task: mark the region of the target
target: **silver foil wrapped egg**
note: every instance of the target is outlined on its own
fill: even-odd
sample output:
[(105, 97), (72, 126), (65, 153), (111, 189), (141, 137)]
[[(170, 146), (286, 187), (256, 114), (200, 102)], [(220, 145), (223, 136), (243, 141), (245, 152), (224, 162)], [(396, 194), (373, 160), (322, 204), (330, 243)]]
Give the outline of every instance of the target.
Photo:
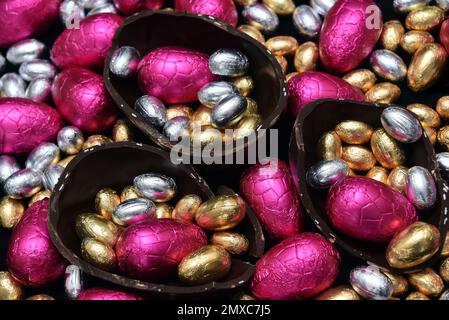
[(436, 155), (436, 159), (438, 163), (441, 175), (446, 179), (449, 179), (449, 152), (441, 152), (443, 153), (439, 153)]
[(216, 81), (207, 84), (201, 88), (198, 92), (198, 99), (200, 103), (210, 108), (214, 107), (216, 104), (226, 96), (238, 94), (238, 90), (236, 86), (230, 82), (222, 81)]
[(35, 79), (30, 82), (27, 88), (25, 93), (27, 98), (31, 99), (31, 100), (39, 102), (43, 102), (47, 100), (50, 96), (51, 95), (52, 81), (50, 78), (41, 77)]
[(106, 3), (102, 3), (98, 4), (90, 10), (89, 11), (87, 15), (87, 16), (91, 16), (96, 14), (107, 13), (117, 13), (115, 6), (111, 3), (104, 2)]
[(445, 11), (448, 11), (449, 9), (449, 0), (436, 0), (438, 6)]
[(51, 165), (46, 168), (46, 169), (43, 174), (42, 179), (43, 185), (45, 189), (52, 192), (57, 183), (65, 168), (59, 165)]
[(362, 266), (356, 268), (351, 271), (350, 276), (350, 281), (351, 285), (355, 291), (363, 297), (370, 300), (388, 300), (392, 296), (394, 288), (392, 283), (390, 279), (384, 274), (380, 271), (378, 267), (372, 266)]
[(406, 143), (412, 143), (416, 141), (422, 137), (423, 131), (421, 125), (419, 121), (412, 113), (407, 110), (403, 108), (397, 107), (388, 107), (382, 112), (381, 117), (381, 122), (383, 127), (387, 133), (395, 139), (401, 142)]
[(25, 90), (26, 92), (26, 84), (24, 80), (18, 74), (14, 73), (5, 73), (0, 79), (0, 90), (4, 97), (11, 97), (11, 98), (15, 97), (24, 98), (26, 95)]
[(42, 186), (42, 172), (30, 169), (27, 168), (19, 171), (10, 176), (5, 182), (4, 187), (5, 193), (13, 198), (18, 199), (27, 198), (32, 196), (40, 190)]
[(172, 142), (177, 142), (182, 139), (189, 136), (190, 134), (189, 127), (190, 129), (190, 121), (187, 117), (183, 116), (177, 116), (167, 121), (163, 128), (163, 134)]
[(172, 178), (162, 174), (154, 173), (146, 173), (138, 176), (134, 178), (133, 182), (134, 186), (137, 190), (142, 196), (151, 200), (155, 202), (165, 202), (170, 200), (176, 195), (177, 187), (175, 182)]
[(243, 75), (248, 71), (249, 67), (249, 62), (247, 57), (241, 52), (237, 50), (233, 49), (220, 49), (215, 52), (210, 56), (209, 61), (209, 68), (213, 74), (221, 76), (235, 77)]
[(311, 38), (316, 37), (320, 33), (321, 27), (322, 22), (320, 17), (316, 11), (311, 7), (307, 5), (299, 5), (295, 10), (292, 17), (294, 26), (301, 35)]
[(151, 124), (157, 127), (162, 127), (165, 125), (167, 118), (166, 112), (166, 108), (162, 101), (155, 97), (146, 95), (137, 99), (134, 107), (136, 111), (140, 114)]
[(308, 169), (306, 176), (307, 182), (311, 187), (316, 188), (326, 188), (330, 187), (341, 179), (345, 177), (350, 174), (350, 169), (346, 162), (342, 160), (339, 159), (335, 160), (324, 160), (319, 162)]
[[(6, 60), (4, 56), (0, 53), (0, 75), (3, 72), (6, 67)], [(0, 89), (1, 91), (1, 87)]]
[(56, 68), (50, 61), (46, 60), (38, 59), (33, 60), (22, 63), (19, 69), (19, 73), (22, 78), (27, 81), (31, 81), (37, 78), (45, 77), (46, 78), (54, 78), (57, 72)]
[(376, 73), (376, 74), (385, 79), (395, 82), (399, 82), (405, 79), (407, 72), (407, 67), (401, 57), (395, 53), (389, 50), (384, 49), (380, 49), (373, 52), (370, 58), (370, 63), (372, 68)]
[(20, 41), (15, 44), (9, 48), (6, 54), (6, 58), (10, 63), (15, 64), (19, 64), (36, 59), (40, 58), (46, 48), (43, 43), (35, 39), (27, 39)]
[(69, 155), (76, 154), (81, 151), (84, 143), (84, 137), (82, 131), (78, 128), (74, 126), (68, 126), (63, 128), (58, 132), (57, 139), (57, 143), (59, 148), (64, 152)]
[(261, 3), (255, 3), (247, 6), (243, 9), (242, 14), (246, 22), (256, 28), (264, 32), (268, 33), (274, 31), (278, 27), (279, 23), (279, 19), (277, 15), (269, 8), (265, 5)]
[(79, 22), (85, 18), (85, 12), (84, 8), (82, 4), (80, 4), (78, 0), (65, 0), (61, 3), (59, 13), (62, 21), (67, 28), (79, 26)]
[(248, 107), (248, 99), (240, 95), (232, 95), (224, 98), (218, 102), (216, 106), (212, 109), (211, 116), (212, 124), (217, 127), (222, 128), (232, 126), (238, 122), (242, 118), (246, 111)]
[(310, 4), (315, 11), (316, 12), (321, 15), (324, 16), (326, 16), (330, 9), (333, 7), (337, 0), (311, 0), (310, 3)]
[(408, 171), (408, 175), (406, 185), (406, 193), (407, 197), (412, 204), (417, 208), (421, 210), (429, 209), (433, 207), (436, 201), (437, 195), (437, 191), (436, 187), (435, 182), (431, 174), (427, 169), (420, 166), (413, 166)]
[(133, 198), (125, 201), (119, 204), (115, 209), (112, 214), (112, 218), (113, 222), (121, 226), (128, 226), (138, 222), (144, 221), (154, 217), (156, 211), (156, 207), (153, 201), (143, 198)]
[(83, 290), (84, 288), (83, 278), (83, 274), (81, 270), (78, 266), (74, 265), (68, 265), (65, 270), (64, 282), (65, 292), (68, 298), (72, 300), (76, 299)]
[(136, 72), (138, 65), (140, 61), (140, 55), (138, 51), (133, 47), (129, 46), (125, 46), (119, 48), (115, 50), (111, 58), (111, 61), (109, 67), (110, 71), (115, 75), (122, 78), (127, 78), (131, 76)]
[(7, 155), (4, 155), (0, 156), (0, 184), (2, 184), (13, 174), (20, 170), (20, 167), (16, 160), (12, 157)]
[(27, 168), (43, 172), (47, 167), (58, 162), (60, 157), (60, 149), (54, 143), (44, 142), (35, 148), (29, 155), (27, 159), (25, 164), (26, 168)]
[(425, 6), (431, 2), (431, 0), (394, 0), (393, 3), (394, 9), (398, 12), (402, 13), (406, 13)]
[(441, 295), (439, 299), (440, 300), (449, 300), (449, 289), (448, 289), (444, 291)]
[(79, 5), (85, 9), (92, 9), (94, 8), (110, 2), (110, 0), (76, 0)]

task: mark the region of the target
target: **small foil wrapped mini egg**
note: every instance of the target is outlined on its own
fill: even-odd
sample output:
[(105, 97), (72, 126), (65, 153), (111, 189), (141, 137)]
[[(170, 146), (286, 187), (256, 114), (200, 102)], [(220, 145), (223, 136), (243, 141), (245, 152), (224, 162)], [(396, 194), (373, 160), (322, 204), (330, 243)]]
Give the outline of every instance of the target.
[(265, 44), (265, 38), (264, 36), (258, 29), (251, 25), (240, 25), (237, 29), (242, 32), (253, 38), (263, 44), (264, 42)]
[(34, 39), (26, 39), (18, 42), (9, 48), (6, 54), (6, 59), (11, 63), (17, 65), (29, 61), (40, 58), (46, 48), (44, 44), (38, 40)]
[(262, 2), (274, 12), (279, 15), (290, 15), (294, 11), (295, 7), (294, 1), (292, 0), (263, 0)]
[(408, 280), (405, 276), (395, 273), (382, 269), (382, 273), (386, 275), (389, 278), (393, 285), (393, 293), (392, 295), (396, 297), (401, 296), (408, 292), (409, 288)]
[(102, 242), (92, 238), (84, 238), (81, 244), (81, 254), (84, 259), (89, 263), (103, 270), (109, 270), (115, 267), (117, 263), (117, 258), (115, 253), (113, 249), (108, 245)]
[(292, 18), (293, 24), (298, 32), (302, 35), (307, 37), (312, 38), (316, 37), (320, 32), (322, 23), (321, 19), (319, 15), (311, 6), (305, 5), (300, 5), (294, 10)]
[(54, 78), (57, 72), (56, 68), (50, 61), (39, 59), (29, 61), (25, 62), (20, 65), (19, 72), (20, 76), (26, 81), (31, 81), (41, 77), (48, 78)]
[(350, 84), (358, 88), (364, 92), (366, 92), (374, 86), (377, 80), (376, 76), (371, 70), (367, 69), (359, 69), (349, 72), (342, 78)]
[(300, 45), (296, 51), (294, 57), (294, 67), (298, 73), (302, 73), (308, 71), (315, 71), (319, 58), (319, 53), (317, 45), (313, 41), (309, 41)]
[(443, 177), (447, 179), (448, 177), (449, 179), (449, 152), (441, 152), (436, 155), (436, 159), (439, 166), (440, 172)]
[(76, 299), (84, 289), (83, 276), (81, 269), (75, 265), (68, 265), (65, 270), (64, 279), (64, 286), (65, 292), (68, 298), (72, 300)]
[(408, 277), (410, 284), (416, 289), (423, 294), (429, 297), (438, 297), (444, 289), (444, 283), (440, 276), (434, 271), (430, 267), (415, 273), (411, 273)]
[(379, 268), (374, 266), (362, 266), (364, 267), (359, 267), (351, 271), (350, 277), (350, 281), (351, 285), (354, 289), (358, 293), (363, 297), (370, 300), (388, 300), (392, 296), (394, 289), (393, 284), (387, 276), (381, 272)]
[(315, 300), (336, 300), (340, 301), (349, 300), (361, 300), (361, 298), (355, 290), (348, 286), (338, 286), (329, 289), (325, 291), (316, 297)]
[(121, 192), (120, 197), (120, 201), (123, 202), (130, 199), (139, 198), (140, 196), (137, 190), (134, 186), (126, 186)]
[(24, 80), (21, 76), (16, 73), (5, 73), (0, 79), (0, 91), (3, 97), (18, 98), (26, 98), (26, 84)]
[(265, 5), (261, 3), (254, 3), (245, 7), (242, 12), (243, 17), (248, 24), (264, 32), (269, 33), (274, 31), (278, 27), (279, 23), (279, 18), (270, 8)]
[(77, 0), (63, 0), (59, 8), (59, 15), (62, 22), (66, 28), (73, 28), (78, 26), (80, 21), (84, 19), (86, 15), (84, 8), (81, 2)]
[(112, 73), (113, 74), (121, 78), (128, 78), (132, 76), (137, 70), (140, 59), (140, 55), (138, 51), (133, 47), (128, 46), (124, 46), (119, 48), (115, 50), (111, 58), (109, 68)]
[(2, 185), (11, 175), (20, 170), (20, 167), (16, 160), (12, 157), (7, 155), (1, 155), (0, 158), (0, 185)]
[(367, 171), (372, 169), (376, 163), (376, 159), (371, 151), (367, 148), (363, 146), (357, 145), (344, 146), (342, 152), (342, 158), (348, 165), (350, 169), (358, 171)]
[(272, 54), (278, 56), (290, 55), (294, 54), (296, 50), (297, 50), (299, 45), (297, 40), (294, 37), (290, 36), (277, 36), (270, 38), (265, 44), (265, 45)]
[(91, 213), (84, 213), (77, 216), (75, 222), (75, 227), (77, 235), (81, 239), (88, 238), (92, 238), (109, 245), (112, 247), (115, 245), (121, 232), (118, 226), (117, 226), (112, 222), (99, 215)]
[(388, 177), (387, 182), (388, 185), (393, 188), (405, 195), (406, 188), (406, 184), (408, 179), (408, 168), (407, 168), (403, 166), (399, 166), (391, 170), (391, 171)]
[(190, 130), (191, 124), (188, 118), (184, 116), (178, 116), (173, 118), (166, 122), (162, 130), (164, 135), (172, 142), (177, 142), (182, 139), (190, 137)]
[(170, 219), (172, 218), (173, 206), (168, 203), (156, 203), (156, 210), (154, 216), (158, 219)]
[(13, 198), (17, 199), (21, 199), (30, 197), (37, 193), (42, 187), (42, 172), (31, 169), (23, 169), (18, 171), (12, 175), (5, 181), (4, 185), (4, 189), (5, 193)]
[(238, 19), (238, 14), (233, 0), (175, 0), (175, 10), (189, 13), (194, 14), (199, 14), (212, 16), (220, 20), (224, 21), (230, 25), (234, 27), (237, 25)]
[(77, 300), (104, 300), (109, 301), (118, 300), (116, 301), (123, 300), (142, 300), (142, 298), (133, 294), (132, 294), (118, 290), (106, 288), (93, 288), (82, 291), (77, 298)]
[(382, 111), (381, 118), (381, 122), (383, 127), (390, 136), (401, 142), (406, 143), (412, 143), (417, 141), (422, 135), (422, 129), (421, 125), (417, 119), (411, 113), (404, 109), (399, 107), (389, 107)]
[(114, 142), (116, 142), (133, 141), (135, 137), (135, 132), (134, 128), (131, 123), (128, 119), (118, 119), (115, 123), (112, 129), (112, 138)]
[(167, 111), (165, 106), (162, 101), (157, 98), (152, 96), (144, 95), (136, 100), (134, 107), (137, 112), (148, 122), (153, 125), (159, 128), (164, 126), (167, 120)]
[(112, 3), (104, 2), (106, 3), (99, 3), (89, 10), (87, 16), (91, 16), (96, 14), (107, 13), (117, 13), (117, 9), (115, 7)]
[(375, 166), (367, 172), (366, 177), (376, 180), (385, 184), (387, 183), (389, 173), (388, 169), (379, 166)]
[(426, 44), (435, 42), (434, 38), (428, 31), (411, 30), (406, 33), (402, 36), (400, 44), (402, 49), (409, 54), (412, 55), (420, 48)]
[(407, 110), (408, 110), (415, 114), (415, 115), (424, 127), (429, 127), (436, 128), (440, 127), (441, 121), (439, 114), (432, 108), (426, 105), (418, 103), (414, 103), (416, 104), (411, 104), (407, 106)]
[(202, 198), (197, 195), (193, 194), (183, 196), (177, 203), (172, 213), (172, 217), (175, 219), (180, 219), (190, 221), (194, 219), (197, 212), (202, 202)]
[(316, 188), (327, 188), (331, 186), (337, 182), (341, 179), (349, 175), (350, 171), (349, 167), (345, 161), (337, 159), (338, 160), (324, 160), (317, 163), (308, 169), (306, 176), (307, 182), (311, 187)]
[(407, 29), (426, 31), (433, 29), (440, 25), (444, 19), (445, 15), (444, 10), (436, 6), (424, 6), (412, 11), (407, 15), (405, 22)]
[(99, 135), (92, 135), (87, 138), (83, 145), (83, 150), (84, 150), (98, 146), (100, 146), (108, 144), (113, 143), (113, 142), (109, 137), (102, 135), (97, 134)]
[(435, 182), (432, 175), (427, 169), (420, 166), (413, 166), (408, 171), (406, 186), (406, 194), (410, 202), (414, 205), (421, 210), (427, 210), (433, 207), (437, 199), (437, 190)]
[(326, 16), (331, 8), (333, 7), (337, 0), (311, 0), (310, 3), (313, 9), (318, 13), (323, 16)]
[(365, 144), (370, 141), (373, 132), (373, 128), (370, 125), (360, 121), (352, 120), (341, 121), (336, 127), (335, 130), (336, 133), (342, 141), (348, 144), (355, 145), (360, 145)]
[(211, 115), (211, 120), (214, 127), (223, 128), (235, 125), (240, 121), (245, 113), (248, 109), (249, 103), (247, 98), (240, 95), (234, 94), (225, 97), (218, 102), (212, 110)]
[(75, 154), (81, 151), (84, 143), (84, 138), (83, 134), (80, 129), (74, 126), (69, 126), (62, 128), (59, 132), (57, 136), (57, 142), (59, 149), (65, 153), (70, 155)]
[(371, 138), (370, 144), (374, 155), (378, 162), (384, 167), (389, 169), (393, 169), (398, 166), (403, 164), (405, 161), (405, 152), (400, 144), (394, 139), (384, 130), (384, 129), (380, 128), (375, 130)]
[(384, 24), (382, 33), (380, 38), (380, 42), (384, 48), (388, 50), (395, 51), (399, 47), (402, 36), (405, 34), (405, 29), (400, 20), (391, 20)]
[(118, 195), (116, 191), (110, 188), (103, 188), (96, 194), (95, 201), (95, 206), (96, 212), (105, 218), (110, 220), (114, 211), (116, 207), (120, 204), (121, 200), (120, 196)]
[(115, 209), (112, 215), (112, 219), (115, 224), (122, 226), (129, 226), (133, 224), (153, 218), (156, 210), (155, 204), (151, 200), (143, 198), (136, 198), (127, 200), (119, 204)]
[(9, 272), (5, 271), (1, 271), (0, 274), (0, 300), (20, 300), (22, 296), (22, 289), (21, 284), (17, 282), (17, 281)]
[(47, 78), (43, 77), (38, 77), (30, 82), (25, 92), (26, 97), (34, 101), (41, 102), (43, 102), (47, 100), (51, 95), (52, 79)]
[(322, 135), (317, 145), (317, 154), (320, 160), (331, 160), (340, 159), (342, 155), (342, 143), (340, 138), (335, 131), (328, 131)]
[(402, 13), (406, 13), (423, 7), (427, 5), (432, 1), (430, 0), (394, 0), (393, 3), (394, 8), (397, 12)]
[(150, 173), (144, 174), (135, 177), (133, 182), (136, 189), (142, 196), (151, 200), (155, 202), (165, 202), (170, 200), (176, 195), (177, 189), (176, 182), (172, 178), (162, 174), (154, 173)]
[(60, 157), (60, 151), (58, 147), (54, 143), (46, 142), (41, 144), (37, 147), (29, 154), (25, 163), (26, 168), (31, 169), (38, 171), (44, 171), (49, 166), (55, 164), (59, 161)]
[(8, 196), (4, 196), (0, 201), (0, 225), (4, 228), (10, 229), (14, 227), (20, 220), (24, 214), (25, 208), (21, 200), (12, 198)]
[(238, 255), (246, 253), (249, 247), (249, 242), (247, 238), (242, 234), (236, 232), (228, 231), (219, 231), (221, 232), (216, 232), (212, 235), (211, 239), (211, 243), (215, 245), (219, 245), (228, 251), (229, 253)]
[(42, 183), (45, 189), (51, 191), (53, 191), (59, 180), (65, 168), (59, 165), (49, 165), (45, 170), (42, 177)]
[(393, 52), (389, 50), (385, 49), (375, 50), (371, 55), (370, 60), (371, 67), (375, 71), (377, 75), (387, 80), (394, 82), (401, 82), (406, 77), (407, 73), (407, 67), (405, 63), (400, 56)]
[(238, 94), (238, 89), (233, 83), (225, 81), (214, 81), (216, 82), (211, 82), (202, 87), (198, 92), (198, 99), (202, 105), (212, 108), (221, 100), (226, 97), (230, 95), (234, 95)]
[(215, 52), (210, 56), (209, 61), (209, 68), (214, 75), (232, 77), (242, 76), (248, 71), (249, 67), (249, 61), (247, 57), (241, 52), (237, 50), (231, 49), (220, 49)]

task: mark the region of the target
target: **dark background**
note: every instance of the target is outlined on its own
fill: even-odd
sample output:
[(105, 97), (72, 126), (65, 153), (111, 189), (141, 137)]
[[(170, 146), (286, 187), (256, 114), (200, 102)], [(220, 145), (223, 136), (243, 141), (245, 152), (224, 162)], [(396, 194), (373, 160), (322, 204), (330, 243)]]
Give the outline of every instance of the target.
[[(425, 92), (415, 93), (408, 89), (405, 81), (401, 84), (402, 94), (400, 100), (396, 103), (405, 106), (412, 103), (423, 103), (435, 108), (437, 100), (441, 97), (449, 94), (449, 73), (446, 71), (436, 86)], [(238, 165), (234, 170), (212, 175), (206, 174), (204, 175), (207, 181), (213, 189), (222, 184), (229, 186), (237, 190), (240, 173), (244, 168)], [(279, 130), (279, 136), (280, 156), (283, 160), (288, 161), (288, 146), (293, 120), (288, 116), (284, 115), (276, 126)], [(342, 268), (336, 284), (347, 284), (350, 270), (354, 267), (364, 263), (364, 262), (349, 255), (339, 248), (342, 259)], [(291, 22), (291, 16), (285, 17), (280, 17), (280, 27), (270, 36), (283, 35), (290, 35), (296, 37), (300, 43), (307, 41), (307, 39), (302, 38), (294, 28)], [(50, 287), (42, 289), (27, 289), (25, 295), (27, 297), (34, 294), (45, 293), (49, 294), (58, 299), (66, 299), (64, 292), (62, 279)], [(404, 16), (397, 14), (393, 11), (393, 0), (377, 0), (376, 2), (380, 7), (384, 15), (384, 22), (389, 20), (398, 19), (404, 22)], [(6, 261), (6, 252), (10, 231), (2, 229), (0, 232), (0, 270), (7, 270)], [(52, 44), (63, 28), (62, 24), (58, 23), (44, 35), (38, 38), (46, 43), (50, 49)], [(105, 284), (97, 280), (86, 276), (86, 287), (90, 287)], [(405, 62), (408, 64), (411, 57), (399, 49), (397, 53), (401, 55)], [(317, 231), (313, 225), (308, 221), (306, 230)], [(289, 72), (295, 71), (291, 59), (289, 61)], [(296, 5), (304, 4), (308, 4), (309, 1), (295, 1)], [(173, 7), (172, 1), (166, 1), (166, 6)], [(436, 40), (438, 40), (438, 32), (433, 34)], [(15, 71), (12, 67), (8, 65), (8, 71)], [(239, 12), (242, 8), (238, 8)], [(268, 242), (267, 246), (271, 246)]]

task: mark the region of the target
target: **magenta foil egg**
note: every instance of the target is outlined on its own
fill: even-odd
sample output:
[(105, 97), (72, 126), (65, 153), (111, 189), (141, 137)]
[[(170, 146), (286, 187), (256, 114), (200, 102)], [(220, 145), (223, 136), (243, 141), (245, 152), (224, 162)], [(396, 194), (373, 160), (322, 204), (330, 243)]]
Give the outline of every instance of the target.
[(376, 45), (382, 31), (383, 21), (382, 13), (373, 0), (339, 0), (331, 9), (325, 18), (320, 35), (319, 44), (320, 59), (327, 70), (336, 73), (342, 73), (350, 71), (360, 65), (365, 58), (367, 58)]
[(242, 176), (240, 180), (240, 191), (250, 205), (268, 233), (275, 239), (280, 240), (295, 234), (299, 233), (303, 225), (303, 215), (301, 211), (298, 197), (287, 164), (280, 160), (264, 165), (255, 165), (248, 169)]
[(446, 50), (449, 54), (449, 19), (448, 19), (443, 22), (443, 23), (440, 30), (440, 38), (441, 42), (446, 49)]
[(35, 203), (27, 209), (20, 221), (14, 229), (10, 239), (7, 254), (7, 261), (8, 269), (15, 278), (25, 286), (36, 287), (40, 287), (45, 286), (57, 280), (64, 274), (66, 263), (53, 244), (50, 237), (47, 226), (47, 215), (49, 200), (45, 199)]
[(184, 11), (189, 13), (209, 15), (226, 22), (231, 25), (235, 27), (238, 21), (238, 14), (233, 0), (175, 0), (175, 11)]
[(93, 288), (82, 291), (76, 300), (133, 300), (142, 300), (142, 298), (136, 295), (121, 291), (113, 289), (103, 288)]
[(419, 219), (415, 208), (404, 195), (382, 183), (372, 179), (364, 177), (347, 177), (334, 184), (329, 191), (327, 198), (327, 214), (333, 226), (341, 233), (359, 240), (380, 243), (387, 243), (393, 236), (398, 231)]
[(290, 79), (288, 83), (289, 91), (289, 107), (292, 114), (295, 118), (304, 106), (316, 100), (325, 98), (342, 99), (349, 99), (361, 101), (365, 101), (366, 100), (365, 96), (360, 89), (356, 88), (340, 78), (323, 72), (310, 71), (297, 75)]
[(79, 68), (68, 68), (63, 71), (56, 77), (52, 87), (52, 93), (54, 102), (60, 112), (65, 119), (72, 124), (85, 131), (90, 133), (103, 131), (113, 125), (118, 116), (118, 111), (105, 87), (102, 77), (87, 69)]
[(208, 83), (217, 79), (208, 68), (208, 55), (191, 49), (178, 47), (161, 47), (148, 53), (141, 61), (138, 68), (138, 79), (141, 89), (147, 94), (158, 98), (166, 103), (184, 103), (196, 101), (198, 90)]
[(61, 68), (74, 67), (81, 67), (99, 69), (103, 67), (105, 59), (112, 45), (112, 40), (116, 31), (123, 22), (123, 18), (116, 14), (104, 13), (90, 16), (80, 22), (79, 28), (66, 29), (59, 35), (54, 44), (51, 51), (51, 58), (54, 64)]
[(116, 251), (118, 263), (121, 270), (126, 274), (131, 277), (144, 280), (155, 281), (161, 280), (175, 275), (178, 265), (184, 257), (207, 244), (207, 238), (204, 232), (201, 228), (190, 222), (181, 220), (167, 219), (152, 219), (152, 220), (132, 225), (126, 229), (119, 239), (116, 245)]
[(63, 121), (58, 111), (43, 103), (21, 98), (2, 98), (0, 101), (0, 154), (7, 154), (28, 153), (41, 143), (53, 140), (63, 125)]
[(151, 9), (155, 10), (159, 9), (163, 6), (164, 0), (113, 0), (114, 4), (120, 12), (121, 12), (125, 15), (130, 15), (135, 13), (143, 9)]
[(0, 48), (7, 47), (19, 41), (36, 35), (46, 30), (57, 20), (60, 6), (61, 0), (1, 0), (0, 5)]
[(340, 258), (338, 253), (333, 244), (326, 240), (322, 235), (315, 233), (303, 233), (289, 237), (269, 250), (256, 264), (256, 270), (250, 285), (252, 293), (256, 298), (264, 300), (296, 300), (309, 298), (314, 296), (325, 290), (333, 284), (339, 272), (340, 266)]

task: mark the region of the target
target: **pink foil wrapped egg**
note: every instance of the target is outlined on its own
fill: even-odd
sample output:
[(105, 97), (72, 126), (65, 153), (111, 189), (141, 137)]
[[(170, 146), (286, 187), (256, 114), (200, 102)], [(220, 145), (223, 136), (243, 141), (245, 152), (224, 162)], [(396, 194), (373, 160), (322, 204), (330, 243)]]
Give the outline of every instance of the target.
[(56, 21), (58, 17), (61, 0), (1, 0), (0, 5), (0, 48), (7, 47), (19, 41), (38, 34), (44, 31), (52, 25)]
[(54, 64), (61, 68), (76, 67), (94, 68), (99, 69), (103, 67), (105, 59), (112, 45), (112, 40), (116, 31), (123, 22), (123, 18), (116, 14), (106, 13), (89, 16), (80, 22), (79, 28), (67, 29), (62, 32), (56, 40), (51, 51), (51, 58)]
[(113, 289), (101, 288), (93, 288), (82, 291), (76, 300), (133, 300), (142, 300), (142, 298), (136, 295), (121, 291)]
[(443, 22), (443, 23), (440, 30), (440, 40), (443, 45), (446, 49), (446, 50), (449, 54), (449, 19), (448, 19)]
[(68, 68), (63, 71), (56, 77), (52, 87), (52, 93), (54, 102), (60, 112), (67, 121), (85, 131), (90, 133), (103, 131), (113, 125), (118, 116), (118, 111), (108, 93), (105, 87), (102, 77), (89, 70), (81, 68)]
[(270, 164), (262, 165), (255, 165), (248, 169), (242, 176), (240, 180), (240, 187), (241, 193), (250, 205), (261, 222), (271, 237), (280, 240), (295, 234), (299, 233), (303, 225), (303, 215), (301, 211), (298, 197), (287, 164), (281, 160)]
[(340, 258), (338, 253), (334, 246), (320, 234), (314, 233), (303, 233), (289, 237), (269, 250), (256, 264), (256, 270), (250, 285), (253, 295), (259, 299), (266, 300), (296, 300), (309, 298), (316, 295), (331, 286), (334, 282), (339, 272), (340, 266)]
[(233, 0), (175, 0), (175, 11), (183, 11), (194, 14), (202, 14), (212, 16), (216, 18), (226, 22), (231, 25), (235, 27), (238, 21), (238, 14)]
[(311, 71), (297, 75), (290, 79), (288, 83), (289, 91), (289, 106), (291, 113), (295, 118), (304, 106), (316, 100), (325, 98), (342, 99), (349, 99), (361, 101), (367, 100), (361, 90), (351, 85), (345, 81), (335, 76), (322, 72)]
[(177, 47), (160, 47), (148, 53), (141, 61), (138, 68), (138, 79), (141, 89), (149, 95), (154, 96), (166, 103), (183, 103), (192, 102), (197, 100), (197, 93), (204, 85), (217, 79), (210, 71), (208, 65), (208, 55), (200, 52), (185, 48)]
[(176, 275), (176, 270), (178, 265), (184, 257), (207, 244), (207, 238), (204, 232), (201, 228), (190, 222), (181, 220), (167, 219), (152, 219), (152, 220), (132, 225), (126, 229), (119, 239), (116, 245), (116, 251), (118, 263), (121, 270), (126, 274), (134, 278), (145, 280), (159, 280)]
[(121, 12), (126, 15), (130, 15), (144, 9), (151, 9), (156, 10), (162, 8), (164, 1), (165, 0), (113, 0), (114, 4), (120, 12)]
[(0, 154), (7, 154), (28, 153), (41, 143), (53, 140), (63, 125), (63, 121), (61, 116), (56, 110), (45, 104), (27, 99), (19, 98), (4, 98), (0, 100)]
[(319, 44), (320, 59), (327, 70), (337, 73), (342, 73), (350, 71), (360, 65), (365, 58), (367, 58), (374, 48), (382, 32), (383, 20), (381, 12), (373, 0), (340, 0), (331, 9), (325, 18), (320, 35)]
[(14, 229), (10, 239), (7, 254), (7, 261), (8, 269), (15, 278), (25, 286), (36, 287), (45, 286), (57, 280), (64, 274), (66, 262), (54, 246), (50, 238), (47, 226), (47, 215), (49, 200), (45, 199), (35, 203), (27, 209), (20, 221)]
[(327, 214), (333, 226), (339, 231), (346, 235), (360, 240), (379, 243), (385, 243), (389, 241), (396, 232), (404, 228), (410, 224), (418, 220), (418, 216), (415, 207), (399, 192), (382, 183), (372, 179), (364, 177), (346, 177), (333, 185), (329, 191), (327, 198)]

